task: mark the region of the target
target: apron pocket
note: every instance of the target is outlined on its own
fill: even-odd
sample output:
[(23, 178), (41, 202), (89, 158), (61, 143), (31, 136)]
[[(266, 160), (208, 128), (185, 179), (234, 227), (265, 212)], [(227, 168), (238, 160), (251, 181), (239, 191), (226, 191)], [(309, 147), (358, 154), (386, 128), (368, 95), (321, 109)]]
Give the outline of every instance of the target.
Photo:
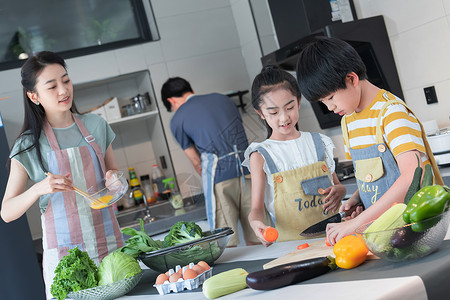
[(374, 157), (374, 158), (359, 160), (355, 161), (355, 177), (359, 180), (365, 182), (373, 182), (379, 179), (384, 175), (384, 171), (383, 164), (381, 157)]
[(323, 176), (313, 178), (302, 181), (301, 180), (301, 185), (303, 190), (306, 195), (322, 195), (321, 191), (331, 186), (331, 182), (328, 176), (327, 175), (323, 175)]

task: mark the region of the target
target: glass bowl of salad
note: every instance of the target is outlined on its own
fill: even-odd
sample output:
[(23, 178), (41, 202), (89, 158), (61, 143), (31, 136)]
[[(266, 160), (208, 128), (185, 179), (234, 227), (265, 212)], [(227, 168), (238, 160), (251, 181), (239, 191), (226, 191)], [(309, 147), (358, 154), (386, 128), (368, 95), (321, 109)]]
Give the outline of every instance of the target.
[(200, 261), (204, 261), (211, 266), (220, 257), (224, 250), (233, 231), (230, 227), (223, 227), (203, 232), (204, 236), (200, 239), (149, 252), (145, 252), (139, 255), (138, 259), (142, 261), (147, 267), (159, 272), (165, 272), (170, 269), (174, 268), (178, 265), (183, 266), (187, 265), (192, 262), (195, 264)]

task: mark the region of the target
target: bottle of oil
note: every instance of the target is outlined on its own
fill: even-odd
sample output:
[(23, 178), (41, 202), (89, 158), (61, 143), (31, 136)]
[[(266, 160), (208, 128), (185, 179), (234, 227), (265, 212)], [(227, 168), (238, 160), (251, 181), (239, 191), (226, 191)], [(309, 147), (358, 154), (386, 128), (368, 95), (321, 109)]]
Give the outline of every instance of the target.
[(131, 190), (133, 190), (135, 188), (139, 188), (133, 191), (133, 195), (136, 206), (137, 205), (143, 204), (143, 196), (140, 186), (141, 188), (140, 183), (136, 175), (135, 171), (133, 167), (130, 167), (129, 170), (130, 182)]

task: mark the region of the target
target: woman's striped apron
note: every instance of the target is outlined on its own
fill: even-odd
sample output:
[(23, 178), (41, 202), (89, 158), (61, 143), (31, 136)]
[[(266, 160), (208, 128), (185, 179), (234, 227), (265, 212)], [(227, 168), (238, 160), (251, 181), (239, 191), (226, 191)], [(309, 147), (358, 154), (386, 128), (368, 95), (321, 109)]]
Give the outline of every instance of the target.
[[(118, 222), (111, 207), (96, 210), (92, 209), (84, 198), (72, 191), (52, 193), (46, 210), (41, 217), (43, 232), (43, 268), (47, 297), (51, 298), (50, 288), (53, 281), (54, 273), (56, 267), (62, 257), (68, 254), (68, 250), (78, 246), (79, 250), (87, 251), (91, 259), (98, 265), (101, 260), (111, 252), (124, 245)], [(48, 166), (49, 172), (60, 175), (71, 174), (74, 186), (86, 191), (94, 192), (104, 187), (103, 179), (106, 172), (104, 158), (100, 146), (95, 142), (95, 138), (89, 133), (81, 121), (73, 114), (76, 124), (89, 146), (83, 146), (61, 150), (50, 124), (45, 120), (44, 131), (52, 150), (47, 155)]]

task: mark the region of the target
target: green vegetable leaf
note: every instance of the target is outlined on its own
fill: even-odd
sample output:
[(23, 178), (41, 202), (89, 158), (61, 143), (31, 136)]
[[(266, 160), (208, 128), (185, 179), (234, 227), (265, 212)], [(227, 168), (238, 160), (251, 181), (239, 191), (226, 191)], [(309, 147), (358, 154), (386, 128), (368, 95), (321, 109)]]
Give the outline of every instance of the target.
[(139, 264), (136, 259), (129, 255), (125, 253), (121, 252), (112, 252), (107, 256), (103, 259), (98, 268), (99, 285), (104, 285), (119, 281), (123, 279), (128, 278), (140, 273), (142, 271)]
[(164, 247), (168, 247), (176, 245), (182, 243), (184, 243), (199, 239), (203, 237), (203, 233), (201, 227), (194, 222), (189, 222), (179, 221), (172, 226), (168, 234), (164, 239)]
[(76, 292), (80, 290), (97, 286), (98, 281), (97, 276), (97, 267), (87, 253), (78, 249), (78, 246), (73, 249), (69, 250), (69, 254), (63, 257), (58, 264), (55, 270), (55, 276), (51, 288), (51, 294), (59, 300), (64, 299), (70, 291)]
[(144, 227), (144, 223), (142, 219), (139, 219), (141, 231), (138, 231), (132, 228), (125, 228), (120, 231), (127, 235), (131, 235), (131, 237), (126, 241), (126, 245), (116, 250), (116, 252), (122, 252), (127, 254), (135, 258), (140, 254), (144, 252), (154, 251), (163, 248), (163, 243), (159, 241), (154, 241), (145, 231)]

